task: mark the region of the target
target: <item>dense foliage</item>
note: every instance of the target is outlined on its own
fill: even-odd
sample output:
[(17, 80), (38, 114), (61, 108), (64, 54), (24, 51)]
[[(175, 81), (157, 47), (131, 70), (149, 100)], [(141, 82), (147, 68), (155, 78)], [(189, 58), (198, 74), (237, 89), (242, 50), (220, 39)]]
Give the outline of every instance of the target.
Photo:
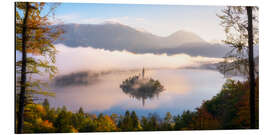
[[(124, 115), (113, 114), (109, 115), (100, 114), (97, 116), (94, 114), (85, 113), (82, 108), (75, 112), (68, 111), (65, 106), (56, 109), (51, 107), (47, 99), (45, 99), (43, 103), (39, 104), (32, 103), (26, 106), (24, 133), (63, 132), (97, 132), (104, 131), (102, 132), (113, 131), (156, 131), (179, 130), (188, 130), (221, 129), (244, 129), (249, 128), (249, 106), (248, 102), (249, 98), (249, 87), (248, 82), (241, 82), (232, 80), (228, 80), (224, 85), (220, 93), (219, 93), (211, 99), (203, 102), (201, 106), (194, 111), (185, 111), (180, 115), (172, 116), (170, 112), (167, 113), (164, 118), (160, 118), (157, 114), (154, 113), (147, 116), (138, 117), (135, 111), (126, 111)], [(256, 111), (256, 119), (257, 121), (256, 126), (258, 129), (258, 85), (256, 87), (256, 102), (257, 106)], [(257, 79), (255, 84), (259, 84)]]
[(25, 105), (35, 98), (34, 96), (38, 94), (45, 95), (53, 95), (53, 93), (49, 93), (45, 88), (47, 86), (47, 82), (37, 77), (43, 75), (48, 75), (49, 78), (52, 79), (57, 71), (57, 67), (54, 65), (55, 61), (56, 49), (52, 43), (59, 37), (62, 32), (60, 28), (51, 29), (52, 22), (48, 20), (53, 16), (54, 10), (58, 4), (52, 4), (41, 2), (15, 2), (15, 37), (16, 59), (16, 103), (18, 99), (18, 103), (16, 105), (16, 116), (18, 120), (16, 124), (16, 133), (23, 133), (23, 125), (24, 117)]
[[(56, 60), (55, 61), (55, 56), (57, 51), (53, 43), (63, 32), (59, 27), (53, 29), (51, 28), (52, 24), (49, 20), (57, 5), (58, 4), (50, 4), (42, 2), (40, 3), (31, 3), (30, 1), (29, 6), (31, 7), (28, 12), (28, 21), (25, 27), (26, 27), (26, 41), (25, 45), (26, 49), (26, 69), (25, 73), (27, 78), (25, 86), (26, 86), (26, 98), (32, 99), (33, 94), (52, 95), (54, 94), (46, 91), (47, 87), (47, 82), (43, 80), (38, 78), (37, 76), (43, 76), (48, 75), (49, 78), (53, 78), (58, 68), (54, 65)], [(19, 81), (21, 80), (21, 70), (23, 61), (22, 60), (22, 38), (23, 20), (26, 10), (26, 2), (17, 2), (16, 5), (16, 45), (15, 43), (16, 51), (16, 75), (17, 79), (16, 86), (16, 93), (20, 93), (20, 85)], [(48, 11), (44, 11), (46, 7)]]

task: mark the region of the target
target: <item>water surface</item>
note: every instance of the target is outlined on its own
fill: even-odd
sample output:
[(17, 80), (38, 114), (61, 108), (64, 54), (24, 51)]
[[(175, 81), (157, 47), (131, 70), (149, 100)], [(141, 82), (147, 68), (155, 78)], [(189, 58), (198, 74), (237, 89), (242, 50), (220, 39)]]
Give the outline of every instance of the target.
[(93, 83), (86, 85), (80, 85), (61, 87), (54, 86), (52, 89), (56, 96), (48, 98), (53, 107), (60, 107), (64, 105), (70, 110), (77, 111), (82, 106), (85, 112), (94, 113), (104, 113), (109, 114), (113, 113), (122, 114), (127, 110), (135, 110), (138, 115), (148, 115), (148, 113), (156, 113), (163, 117), (166, 112), (170, 112), (174, 115), (181, 114), (185, 110), (193, 110), (201, 105), (202, 101), (210, 99), (220, 91), (226, 79), (223, 75), (218, 72), (213, 70), (183, 69), (159, 69), (157, 70), (146, 70), (145, 76), (159, 80), (166, 90), (160, 93), (158, 96), (151, 99), (146, 99), (144, 106), (141, 101), (131, 97), (123, 92), (120, 85), (124, 80), (131, 76), (139, 74), (141, 72), (139, 71), (111, 72), (107, 74), (100, 75), (95, 83)]

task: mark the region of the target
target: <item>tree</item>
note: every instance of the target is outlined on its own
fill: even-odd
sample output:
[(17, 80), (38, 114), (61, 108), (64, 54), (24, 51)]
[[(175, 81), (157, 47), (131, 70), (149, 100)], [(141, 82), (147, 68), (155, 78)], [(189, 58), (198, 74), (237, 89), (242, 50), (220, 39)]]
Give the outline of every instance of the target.
[(195, 116), (196, 115), (195, 112), (191, 112), (188, 110), (186, 111), (184, 111), (181, 116), (179, 115), (175, 117), (174, 118), (175, 125), (174, 128), (176, 130), (188, 129), (190, 128), (190, 124), (191, 126), (194, 122), (193, 119)]
[(255, 84), (254, 67), (253, 49), (253, 26), (252, 15), (252, 7), (246, 7), (248, 18), (248, 28), (247, 26), (248, 33), (248, 39), (249, 57), (249, 70), (250, 88), (250, 123), (251, 129), (255, 129), (255, 125), (256, 121), (255, 116)]
[(147, 118), (144, 116), (142, 116), (141, 122), (143, 130), (146, 131), (150, 130), (149, 127)]
[(117, 127), (113, 120), (107, 115), (103, 116), (102, 112), (98, 117), (98, 119), (96, 119), (97, 126), (96, 131), (108, 132), (109, 131), (117, 131)]
[(86, 118), (83, 110), (82, 107), (80, 107), (77, 113), (73, 114), (72, 117), (72, 123), (74, 127), (74, 128), (79, 129), (82, 127), (83, 127), (84, 121), (85, 117)]
[(134, 131), (139, 130), (140, 130), (141, 126), (140, 125), (139, 120), (135, 112), (136, 111), (132, 111), (131, 116), (132, 123), (132, 127)]
[(160, 120), (159, 116), (155, 113), (153, 114), (149, 114), (149, 119), (148, 117), (149, 120), (148, 125), (151, 131), (157, 131), (159, 127), (159, 120)]
[[(30, 6), (28, 2), (27, 1), (25, 8), (25, 15), (23, 19), (22, 39), (22, 60), (21, 73), (21, 77), (20, 86), (21, 84), (20, 93), (19, 106), (18, 121), (17, 132), (19, 133), (23, 133), (23, 123), (24, 105), (25, 94), (26, 76), (26, 45), (25, 47), (26, 39), (26, 32), (27, 28), (26, 26), (28, 19), (29, 10)], [(17, 13), (15, 14), (17, 15)], [(17, 16), (15, 17), (17, 18)]]
[(164, 120), (168, 123), (170, 123), (172, 118), (172, 116), (170, 112), (167, 112), (165, 117)]
[(116, 124), (119, 119), (118, 114), (112, 113), (111, 116), (112, 119)]
[(164, 117), (164, 122), (162, 126), (163, 130), (171, 130), (172, 128), (171, 124), (172, 118), (172, 116), (170, 112), (167, 112), (165, 118)]
[(80, 114), (84, 114), (83, 108), (81, 107), (80, 106), (78, 113)]
[[(33, 95), (36, 94), (40, 94), (51, 95), (47, 92), (41, 90), (41, 85), (45, 83), (31, 76), (35, 74), (40, 76), (42, 72), (49, 73), (51, 79), (58, 69), (52, 64), (55, 63), (55, 56), (56, 50), (52, 42), (62, 33), (61, 29), (57, 28), (53, 30), (50, 27), (51, 23), (48, 21), (50, 16), (52, 14), (56, 4), (52, 4), (47, 13), (44, 13), (43, 10), (46, 3), (42, 2), (37, 3), (29, 2), (15, 2), (16, 12), (16, 48), (16, 74), (17, 80), (21, 80), (18, 82), (16, 82), (16, 92), (19, 96), (19, 99), (15, 101), (18, 102), (17, 121), (17, 125), (16, 129), (17, 133), (23, 133), (24, 110), (25, 104), (32, 100), (34, 100)], [(40, 56), (39, 58), (34, 56)], [(20, 57), (22, 58), (17, 58), (17, 56)]]
[[(245, 63), (245, 65), (248, 65), (249, 77), (248, 77), (250, 84), (249, 82), (250, 88), (250, 97), (249, 101), (250, 105), (250, 129), (254, 129), (256, 124), (255, 115), (255, 79), (254, 70), (253, 45), (258, 45), (258, 19), (257, 14), (258, 8), (256, 7), (227, 7), (227, 8), (223, 10), (223, 15), (219, 15), (220, 19), (222, 20), (221, 24), (225, 27), (226, 37), (225, 43), (232, 45), (234, 49), (237, 49), (236, 54), (233, 54), (233, 49), (230, 53), (229, 58), (235, 58), (240, 62), (245, 62), (245, 60), (243, 60), (248, 58), (248, 63)], [(249, 53), (244, 52), (246, 51)], [(242, 52), (246, 53), (240, 53)]]
[(44, 108), (45, 106), (46, 111), (49, 111), (50, 105), (47, 98), (45, 98), (43, 103), (42, 104)]
[(63, 106), (60, 113), (58, 115), (55, 121), (54, 126), (55, 124), (56, 132), (59, 133), (63, 133), (74, 132), (73, 128), (74, 130), (74, 127), (72, 125), (72, 112), (66, 110), (68, 109), (64, 106)]
[[(249, 91), (245, 91), (243, 96), (241, 96), (241, 101), (237, 103), (236, 109), (237, 107), (239, 110), (238, 112), (237, 110), (237, 115), (235, 119), (234, 118), (234, 122), (241, 126), (243, 128), (250, 128), (250, 111), (249, 98), (250, 93)], [(258, 78), (256, 78), (256, 84), (257, 84), (255, 88), (255, 96), (256, 102), (255, 109), (256, 119), (256, 123), (255, 127), (258, 128), (259, 124), (259, 107), (258, 109), (259, 101), (259, 82)], [(242, 88), (247, 89), (249, 89), (249, 84), (250, 83), (246, 82), (242, 85)]]
[(132, 129), (132, 118), (131, 120), (130, 112), (127, 110), (125, 113), (125, 114), (122, 124), (121, 129), (125, 131), (131, 131)]

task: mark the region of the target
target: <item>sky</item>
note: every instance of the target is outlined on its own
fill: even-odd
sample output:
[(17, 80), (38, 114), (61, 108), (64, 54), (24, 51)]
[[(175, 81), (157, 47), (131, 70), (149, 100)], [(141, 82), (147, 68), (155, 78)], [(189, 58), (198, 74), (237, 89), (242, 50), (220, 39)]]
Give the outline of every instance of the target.
[(160, 36), (167, 36), (179, 30), (183, 30), (193, 32), (197, 34), (205, 40), (211, 42), (217, 42), (225, 38), (225, 34), (223, 28), (219, 25), (220, 21), (216, 14), (220, 14), (224, 7), (220, 6), (207, 6), (167, 5), (150, 5), (128, 4), (105, 4), (83, 3), (63, 3), (56, 8), (55, 15), (56, 19), (55, 22), (68, 23), (88, 24), (113, 23), (119, 23), (127, 25), (137, 29), (137, 30), (144, 31)]

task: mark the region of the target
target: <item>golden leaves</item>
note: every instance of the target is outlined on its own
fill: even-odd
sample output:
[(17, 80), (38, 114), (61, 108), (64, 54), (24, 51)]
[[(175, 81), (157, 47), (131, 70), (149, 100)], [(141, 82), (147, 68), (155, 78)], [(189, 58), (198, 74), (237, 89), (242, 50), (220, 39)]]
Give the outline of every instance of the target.
[[(55, 7), (50, 9), (50, 7), (48, 11), (43, 11), (43, 7), (47, 4), (43, 2), (30, 2), (30, 8), (28, 11), (27, 25), (23, 25), (22, 20), (24, 17), (26, 11), (26, 2), (16, 2), (16, 46), (16, 51), (21, 52), (23, 43), (22, 42), (23, 36), (22, 29), (25, 28), (26, 30), (26, 38), (25, 40), (26, 54), (31, 54), (27, 56), (26, 67), (26, 74), (30, 75), (34, 74), (43, 75), (40, 73), (48, 73), (50, 78), (51, 79), (57, 71), (57, 67), (54, 66), (55, 60), (56, 49), (52, 43), (60, 36), (62, 30), (59, 28), (51, 29), (51, 22), (50, 22), (47, 14), (51, 14)], [(27, 78), (27, 84), (35, 84), (35, 86), (28, 85), (26, 89), (32, 94), (52, 95), (49, 93), (44, 91), (38, 90), (32, 90), (34, 89), (40, 89), (40, 86), (46, 86), (37, 80), (31, 80), (31, 78)], [(16, 62), (16, 68), (21, 68), (22, 64)], [(34, 57), (38, 55), (40, 57)]]
[(54, 128), (53, 125), (53, 123), (48, 121), (49, 120), (44, 120), (46, 121), (43, 121), (41, 125), (46, 128)]

